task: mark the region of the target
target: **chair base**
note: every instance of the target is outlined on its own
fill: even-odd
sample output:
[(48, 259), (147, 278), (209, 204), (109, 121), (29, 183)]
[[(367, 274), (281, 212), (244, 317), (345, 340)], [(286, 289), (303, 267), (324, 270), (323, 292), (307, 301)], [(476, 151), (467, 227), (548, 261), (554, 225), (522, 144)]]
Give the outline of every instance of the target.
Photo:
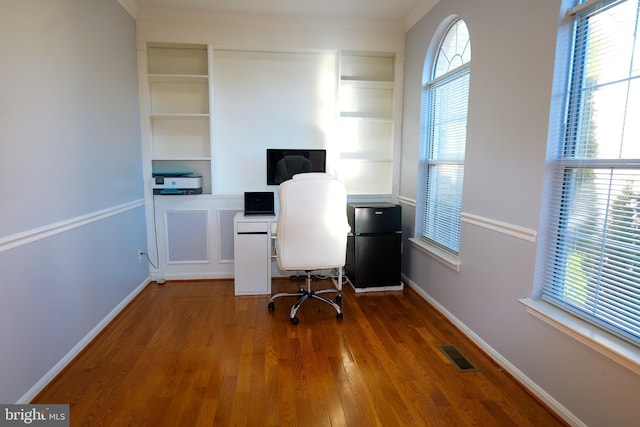
[[(300, 296), (297, 302), (292, 306), (290, 313), (290, 319), (292, 324), (297, 325), (300, 320), (296, 317), (296, 313), (303, 303), (309, 299), (317, 299), (330, 305), (337, 311), (337, 319), (339, 320), (343, 318), (343, 314), (339, 304), (342, 300), (341, 289), (324, 289), (316, 291), (311, 290), (311, 271), (306, 271), (306, 277), (307, 289), (301, 288), (299, 292), (285, 293), (278, 293), (272, 296), (268, 305), (269, 312), (275, 310), (275, 299), (282, 297), (296, 296)], [(321, 296), (326, 293), (338, 293), (334, 301), (323, 296)]]

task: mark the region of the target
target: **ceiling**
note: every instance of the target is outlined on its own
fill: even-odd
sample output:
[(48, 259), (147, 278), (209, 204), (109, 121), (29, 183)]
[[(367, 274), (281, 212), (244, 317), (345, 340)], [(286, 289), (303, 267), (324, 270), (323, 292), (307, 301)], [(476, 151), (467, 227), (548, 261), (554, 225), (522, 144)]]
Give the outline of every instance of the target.
[(439, 0), (125, 0), (138, 13), (162, 11), (178, 11), (182, 13), (221, 14), (233, 15), (242, 14), (258, 15), (291, 16), (313, 18), (334, 18), (350, 20), (370, 21), (396, 23), (406, 23), (410, 21), (414, 21), (428, 11)]

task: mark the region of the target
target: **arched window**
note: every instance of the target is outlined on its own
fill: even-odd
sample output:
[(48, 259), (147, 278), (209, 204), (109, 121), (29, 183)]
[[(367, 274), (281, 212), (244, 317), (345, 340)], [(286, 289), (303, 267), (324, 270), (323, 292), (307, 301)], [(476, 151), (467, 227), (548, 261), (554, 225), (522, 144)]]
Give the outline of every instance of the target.
[(422, 144), (423, 148), (422, 183), (420, 187), (424, 192), (418, 211), (421, 215), (420, 238), (428, 244), (435, 246), (451, 255), (458, 256), (460, 235), (460, 217), (462, 201), (462, 188), (466, 143), (471, 51), (470, 39), (466, 24), (462, 19), (458, 19), (449, 26), (441, 41), (433, 61), (426, 60), (425, 64), (433, 63), (430, 73), (424, 72), (428, 80), (423, 86), (422, 103)]

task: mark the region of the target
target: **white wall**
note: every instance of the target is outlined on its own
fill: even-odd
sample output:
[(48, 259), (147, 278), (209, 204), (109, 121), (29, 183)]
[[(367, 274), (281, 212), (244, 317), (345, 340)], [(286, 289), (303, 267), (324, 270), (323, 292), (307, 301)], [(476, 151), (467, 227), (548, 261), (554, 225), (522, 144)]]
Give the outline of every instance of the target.
[[(453, 14), (464, 18), (470, 31), (472, 50), (470, 98), (463, 204), (463, 211), (493, 224), (503, 223), (522, 228), (535, 238), (540, 219), (557, 40), (561, 1), (532, 1), (494, 0), (480, 2), (469, 0), (442, 0), (406, 34), (402, 157), (400, 197), (403, 201), (405, 236), (413, 235), (417, 186), (420, 112), (420, 95), (425, 55), (441, 23)], [(460, 272), (456, 272), (405, 242), (403, 272), (413, 285), (431, 298), (469, 333), (480, 340), (492, 350), (572, 424), (594, 426), (637, 426), (640, 411), (637, 401), (640, 391), (639, 376), (528, 314), (518, 300), (533, 293), (537, 243), (463, 221), (461, 231)]]
[[(212, 185), (214, 194), (239, 195), (246, 191), (273, 191), (277, 188), (266, 184), (266, 148), (311, 148), (337, 151), (337, 147), (331, 147), (335, 116), (336, 73), (337, 69), (335, 54), (316, 52), (295, 53), (215, 50), (213, 61), (213, 139), (215, 147)], [(334, 173), (330, 158), (326, 168), (329, 173)]]
[(143, 196), (134, 21), (115, 0), (33, 0), (3, 4), (0, 16), (0, 192), (2, 199), (0, 223), (0, 403), (27, 402), (41, 386), (96, 330), (148, 277), (148, 265), (138, 262), (137, 250), (147, 248)]

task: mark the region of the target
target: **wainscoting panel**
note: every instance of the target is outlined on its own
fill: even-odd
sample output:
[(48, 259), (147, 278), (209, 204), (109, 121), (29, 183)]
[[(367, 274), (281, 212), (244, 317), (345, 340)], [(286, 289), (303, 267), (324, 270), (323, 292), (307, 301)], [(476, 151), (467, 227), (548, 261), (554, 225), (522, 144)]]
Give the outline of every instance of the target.
[(208, 244), (208, 210), (196, 210), (190, 211), (184, 210), (182, 211), (169, 211), (165, 212), (165, 218), (167, 242), (167, 263), (209, 263)]
[(220, 244), (219, 253), (219, 263), (231, 263), (234, 259), (234, 225), (233, 221), (235, 214), (242, 211), (237, 210), (218, 210), (218, 217), (219, 243)]

